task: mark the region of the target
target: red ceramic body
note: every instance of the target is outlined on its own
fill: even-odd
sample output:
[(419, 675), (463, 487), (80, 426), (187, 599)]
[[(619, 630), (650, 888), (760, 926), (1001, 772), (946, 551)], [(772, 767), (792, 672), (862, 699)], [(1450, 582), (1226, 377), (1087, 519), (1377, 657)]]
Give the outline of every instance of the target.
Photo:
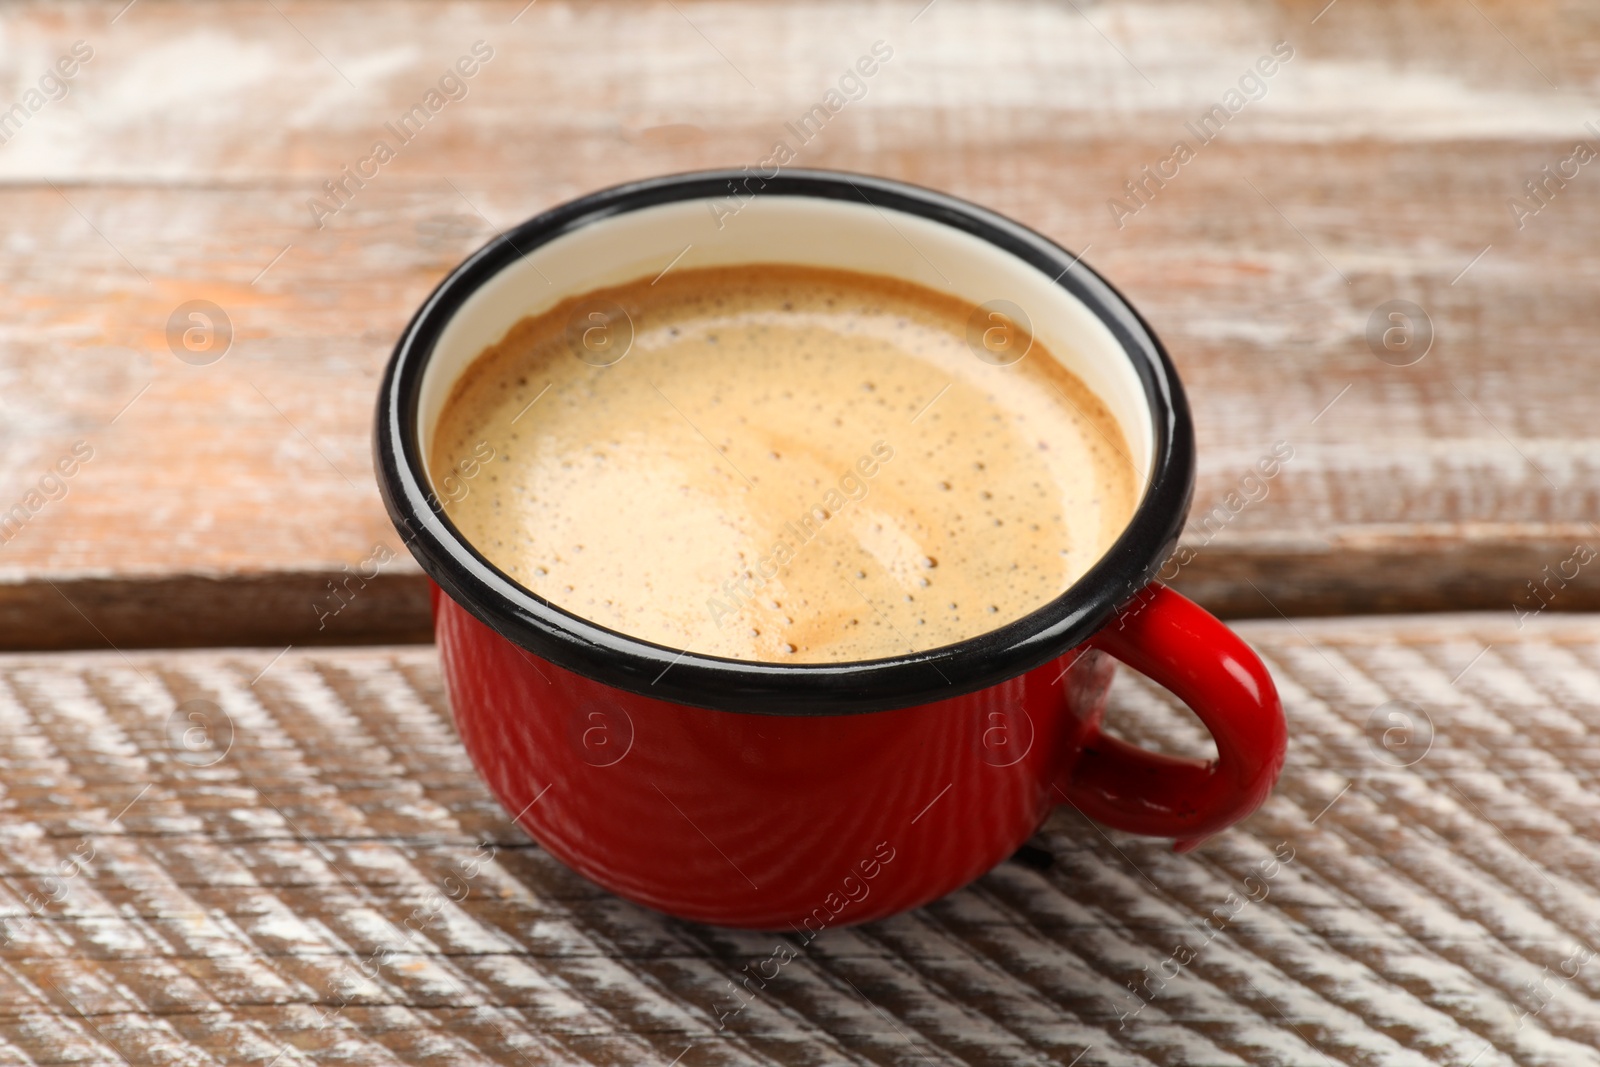
[[(1181, 848), (1245, 815), (1263, 800), (1281, 768), (1286, 736), (1276, 694), (1257, 657), (1218, 622), (1176, 594), (1155, 586), (1085, 647), (990, 688), (935, 703), (867, 714), (776, 716), (688, 707), (626, 692), (543, 661), (501, 636), (435, 588), (436, 632), (455, 723), (472, 759), (499, 801), (544, 848), (593, 882), (640, 904), (688, 919), (729, 926), (809, 931), (881, 918), (938, 898), (974, 879), (1017, 850), (1058, 803), (1071, 802), (1101, 820), (1138, 832), (1178, 836)], [(1220, 759), (1204, 764), (1146, 753), (1100, 734), (1099, 723), (1115, 664), (1103, 647), (1136, 664), (1189, 699), (1218, 737)]]

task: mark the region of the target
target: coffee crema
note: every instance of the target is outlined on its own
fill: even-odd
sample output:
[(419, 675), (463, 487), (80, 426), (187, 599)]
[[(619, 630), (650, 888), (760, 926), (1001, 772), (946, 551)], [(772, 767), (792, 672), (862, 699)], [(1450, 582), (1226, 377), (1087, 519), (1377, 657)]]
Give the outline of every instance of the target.
[[(428, 467), (446, 513), (469, 542), (499, 569), (550, 603), (603, 626), (670, 648), (749, 661), (823, 663), (877, 659), (949, 645), (1023, 617), (1062, 593), (1101, 557), (1132, 517), (1139, 484), (1120, 428), (1103, 403), (1038, 342), (1008, 367), (980, 360), (968, 343), (969, 303), (898, 279), (837, 270), (768, 264), (675, 271), (577, 297), (519, 322), (477, 358), (455, 385), (437, 424)], [(625, 308), (627, 319), (593, 309)]]

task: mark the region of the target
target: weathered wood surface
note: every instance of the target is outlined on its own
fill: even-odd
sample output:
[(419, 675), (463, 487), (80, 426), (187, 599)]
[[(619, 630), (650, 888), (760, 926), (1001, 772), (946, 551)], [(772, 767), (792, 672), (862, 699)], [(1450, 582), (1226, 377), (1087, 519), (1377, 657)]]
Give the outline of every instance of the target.
[[(1358, 0), (1127, 3), (957, 2), (718, 2), (272, 3), (109, 2), (0, 8), (0, 103), (43, 101), (0, 147), (6, 317), (0, 328), (0, 511), (11, 509), (78, 440), (95, 455), (0, 548), (0, 643), (12, 647), (410, 639), (426, 635), (424, 584), (405, 556), (326, 630), (317, 630), (317, 597), (329, 578), (394, 541), (372, 485), (368, 427), (377, 374), (408, 314), (443, 273), (496, 230), (572, 196), (621, 180), (704, 166), (755, 164), (877, 39), (895, 55), (799, 154), (798, 163), (882, 173), (951, 191), (1004, 211), (1078, 250), (1132, 297), (1173, 350), (1196, 410), (1202, 461), (1196, 513), (1211, 511), (1278, 440), (1295, 454), (1263, 499), (1189, 540), (1203, 547), (1176, 584), (1233, 615), (1537, 604), (1526, 584), (1571, 557), (1600, 508), (1600, 450), (1593, 424), (1600, 181), (1586, 165), (1518, 228), (1507, 201), (1593, 134), (1600, 23), (1582, 3), (1394, 6)], [(495, 51), (452, 101), (319, 230), (307, 205), (481, 39)], [(1411, 367), (1381, 363), (1364, 338), (1374, 308), (1396, 298), (1421, 304), (1433, 326), (1432, 349)], [(223, 307), (233, 330), (231, 349), (209, 366), (180, 361), (168, 343), (168, 317), (197, 298)], [(1295, 51), (1209, 145), (1186, 130), (1280, 40)], [(1197, 154), (1119, 228), (1107, 203), (1182, 138)], [(27, 95), (79, 39), (92, 49), (59, 101)], [(1600, 583), (1591, 567), (1543, 597), (1555, 608), (1600, 605)], [(212, 586), (241, 581), (243, 609), (226, 610)]]
[[(1100, 831), (1071, 811), (1057, 812), (1034, 842), (1054, 864), (1008, 862), (966, 889), (915, 913), (857, 929), (825, 931), (719, 1033), (711, 1007), (740, 967), (771, 952), (773, 938), (670, 921), (607, 895), (572, 875), (513, 828), (476, 780), (450, 728), (431, 649), (20, 654), (0, 658), (0, 1063), (751, 1064), (1402, 1065), (1600, 1064), (1600, 857), (1594, 843), (1600, 824), (1600, 622), (1572, 616), (1515, 624), (1497, 615), (1363, 621), (1246, 622), (1285, 695), (1293, 743), (1277, 794), (1244, 825), (1181, 857), (1161, 842)], [(1199, 724), (1134, 676), (1114, 688), (1112, 721), (1139, 742), (1195, 753), (1205, 748)]]

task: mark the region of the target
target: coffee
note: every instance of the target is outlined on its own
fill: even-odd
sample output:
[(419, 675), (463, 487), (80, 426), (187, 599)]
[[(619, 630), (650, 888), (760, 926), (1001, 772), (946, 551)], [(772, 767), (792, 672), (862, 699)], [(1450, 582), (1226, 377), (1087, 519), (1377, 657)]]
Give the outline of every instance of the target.
[(909, 283), (875, 275), (788, 265), (676, 270), (567, 301), (518, 323), (478, 357), (456, 384), (437, 425), (428, 468), (447, 514), (473, 547), (521, 585), (569, 612), (637, 638), (697, 653), (766, 662), (841, 662), (881, 658), (948, 645), (1024, 616), (1061, 593), (1098, 560), (1131, 518), (1139, 486), (1121, 430), (1103, 403), (1037, 341), (1012, 337), (1027, 356), (1008, 366), (985, 361), (968, 344), (972, 305)]

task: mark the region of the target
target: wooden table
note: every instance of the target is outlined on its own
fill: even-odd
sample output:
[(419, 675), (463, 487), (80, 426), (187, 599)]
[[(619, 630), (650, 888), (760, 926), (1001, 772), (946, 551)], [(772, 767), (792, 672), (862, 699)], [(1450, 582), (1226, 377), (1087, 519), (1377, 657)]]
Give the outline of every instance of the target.
[[(453, 734), (431, 648), (23, 654), (0, 658), (4, 948), (0, 948), (0, 1063), (321, 1063), (990, 1064), (1579, 1065), (1600, 1063), (1600, 980), (1585, 954), (1600, 951), (1600, 802), (1600, 621), (1459, 616), (1242, 623), (1283, 689), (1295, 743), (1277, 794), (1245, 824), (1180, 857), (1164, 843), (1101, 830), (1067, 809), (1051, 819), (1027, 853), (937, 904), (885, 922), (823, 933), (723, 1030), (716, 1025), (730, 975), (770, 952), (775, 935), (720, 930), (664, 918), (594, 889), (519, 834), (479, 783)], [(1200, 754), (1207, 744), (1196, 722), (1162, 692), (1124, 674), (1113, 689), (1112, 721), (1138, 742)], [(1408, 701), (1416, 730), (1401, 738), (1391, 732), (1388, 701)], [(209, 732), (185, 737), (197, 707)]]
[[(1600, 1059), (1599, 971), (1579, 962), (1598, 934), (1596, 624), (1563, 611), (1600, 606), (1600, 566), (1572, 566), (1599, 534), (1600, 448), (1594, 429), (1600, 179), (1573, 146), (1600, 146), (1600, 20), (1584, 5), (1326, 3), (745, 0), (109, 2), (0, 8), (0, 270), (10, 309), (0, 330), (0, 625), (4, 763), (0, 1063), (672, 1063), (1585, 1064)], [(1027, 856), (925, 911), (823, 941), (727, 1034), (714, 1034), (707, 1001), (758, 941), (649, 916), (579, 882), (505, 824), (452, 740), (430, 649), (376, 646), (428, 639), (425, 583), (404, 552), (323, 630), (317, 624), (328, 582), (396, 540), (373, 489), (368, 422), (378, 374), (401, 325), (441, 274), (498, 230), (583, 191), (666, 171), (752, 164), (877, 40), (894, 55), (798, 159), (921, 182), (996, 207), (1081, 252), (1142, 309), (1174, 354), (1195, 410), (1202, 465), (1181, 589), (1246, 625), (1282, 685), (1296, 739), (1284, 785), (1251, 823), (1184, 858), (1060, 814)], [(1280, 842), (1296, 850), (1270, 888), (1151, 1000), (1129, 992)], [(492, 53), (396, 158), (341, 203), (325, 191), (473, 46)], [(497, 851), (466, 898), (401, 947), (407, 961), (343, 990), (462, 853), (487, 840)], [(225, 710), (234, 746), (208, 767), (175, 752), (165, 723), (189, 699)], [(1129, 679), (1117, 691), (1125, 731), (1184, 748), (1200, 737), (1164, 697)], [(1404, 767), (1382, 742), (1390, 709), (1431, 716), (1433, 749)], [(1223, 501), (1279, 441), (1294, 450), (1266, 497), (1231, 513)], [(1202, 144), (1190, 126), (1241, 86), (1238, 112)], [(1181, 138), (1194, 156), (1135, 198), (1126, 185), (1168, 161)], [(196, 307), (216, 330), (183, 338)], [(1278, 47), (1273, 75), (1240, 81)]]

